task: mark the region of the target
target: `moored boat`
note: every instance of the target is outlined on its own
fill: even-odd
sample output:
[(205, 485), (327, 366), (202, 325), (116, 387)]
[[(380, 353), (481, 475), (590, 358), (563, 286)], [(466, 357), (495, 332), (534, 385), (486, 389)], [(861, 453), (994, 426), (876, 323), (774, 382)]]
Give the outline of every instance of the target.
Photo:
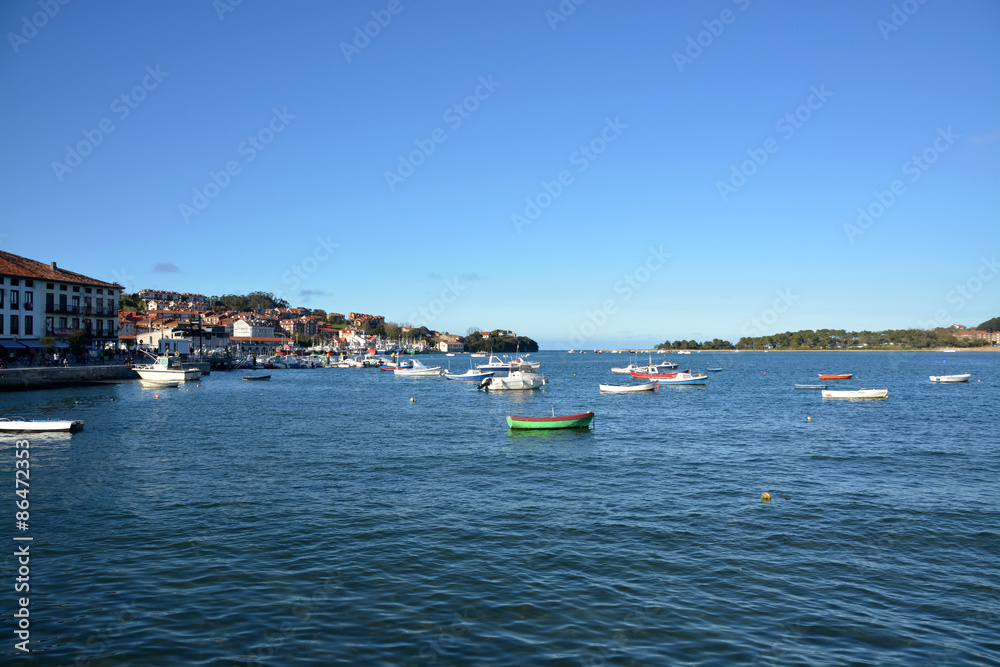
[(824, 385), (815, 384), (817, 385), (809, 384), (795, 384), (794, 387), (799, 390), (822, 390), (827, 388), (827, 385), (823, 384)]
[(929, 376), (932, 383), (953, 383), (968, 382), (972, 374), (954, 374), (952, 375)]
[(494, 372), (490, 371), (480, 371), (471, 368), (462, 374), (445, 373), (444, 377), (448, 380), (463, 381), (481, 381), (494, 375)]
[(723, 367), (707, 367), (706, 370), (712, 372), (718, 372), (723, 371)]
[(140, 382), (143, 387), (150, 388), (165, 388), (178, 387), (180, 383), (180, 380), (150, 380), (140, 379)]
[(545, 379), (530, 365), (526, 363), (513, 362), (509, 364), (508, 375), (504, 377), (496, 376), (486, 378), (479, 384), (479, 388), (487, 391), (506, 390), (527, 390), (541, 388), (545, 383)]
[(561, 416), (541, 417), (507, 416), (507, 422), (510, 429), (555, 429), (578, 428), (589, 428), (595, 416), (593, 410), (578, 414)]
[(640, 384), (628, 385), (599, 384), (600, 393), (620, 393), (641, 392), (656, 391), (658, 387), (658, 382), (648, 382)]
[(852, 379), (853, 374), (818, 374), (818, 380), (845, 380)]
[[(148, 364), (133, 364), (132, 369), (138, 374), (141, 379), (151, 381), (173, 381), (184, 382), (198, 379), (201, 375), (201, 371), (196, 368), (183, 368), (179, 366), (179, 360), (164, 356), (156, 356), (148, 355), (153, 358), (153, 362)], [(172, 365), (171, 361), (177, 362)]]
[(707, 384), (707, 375), (703, 373), (698, 373), (683, 372), (674, 374), (673, 377), (666, 376), (666, 377), (655, 376), (655, 381), (661, 384), (683, 385), (681, 384), (691, 385), (698, 384), (702, 385)]
[(256, 376), (242, 376), (242, 381), (267, 381), (271, 379), (271, 375), (260, 375)]
[(54, 431), (71, 432), (81, 431), (85, 423), (81, 420), (27, 420), (22, 417), (15, 417), (11, 418), (0, 418), (0, 431), (27, 432), (50, 432)]
[(888, 388), (880, 389), (841, 390), (822, 390), (822, 398), (860, 399), (877, 399), (888, 398)]

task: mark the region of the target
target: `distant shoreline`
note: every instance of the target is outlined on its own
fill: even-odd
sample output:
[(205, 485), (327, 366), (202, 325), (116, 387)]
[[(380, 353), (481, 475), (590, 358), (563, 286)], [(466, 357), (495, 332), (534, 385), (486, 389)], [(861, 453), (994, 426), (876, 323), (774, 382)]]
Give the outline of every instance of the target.
[[(764, 350), (724, 349), (682, 350), (693, 354), (704, 353), (771, 353), (775, 352), (788, 353), (825, 352), (831, 353), (852, 352), (935, 352), (939, 353), (958, 352), (1000, 352), (1000, 346), (982, 346), (984, 347), (953, 348), (902, 349), (898, 348), (886, 349), (870, 348), (806, 349), (778, 349)], [(677, 354), (680, 350), (630, 349), (623, 348), (621, 354)], [(617, 349), (596, 350), (583, 350), (582, 353), (589, 354), (618, 354)], [(569, 352), (569, 350), (541, 350), (539, 351)], [(574, 355), (581, 352), (574, 350)]]

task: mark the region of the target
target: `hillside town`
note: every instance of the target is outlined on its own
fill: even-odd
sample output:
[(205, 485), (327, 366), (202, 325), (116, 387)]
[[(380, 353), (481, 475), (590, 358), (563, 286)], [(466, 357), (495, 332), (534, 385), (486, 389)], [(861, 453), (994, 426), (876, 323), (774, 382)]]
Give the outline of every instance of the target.
[[(190, 352), (202, 355), (265, 356), (308, 348), (331, 354), (355, 354), (372, 350), (383, 353), (462, 352), (465, 348), (465, 336), (387, 322), (384, 316), (358, 312), (340, 313), (282, 305), (269, 294), (255, 293), (273, 307), (224, 309), (225, 299), (214, 299), (205, 295), (144, 288), (133, 294), (126, 294), (123, 286), (60, 268), (56, 262), (44, 263), (0, 250), (0, 357), (5, 365), (51, 365), (117, 359), (139, 348), (167, 352)], [(477, 339), (516, 336), (512, 330), (477, 331)]]

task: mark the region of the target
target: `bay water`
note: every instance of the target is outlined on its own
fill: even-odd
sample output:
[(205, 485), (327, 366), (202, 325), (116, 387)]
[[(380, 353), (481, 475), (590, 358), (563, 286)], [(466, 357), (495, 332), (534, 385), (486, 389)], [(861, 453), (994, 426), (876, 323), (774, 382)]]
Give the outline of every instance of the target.
[[(25, 436), (0, 436), (8, 546), (2, 557), (0, 660), (8, 664), (142, 665), (431, 664), (1000, 665), (1000, 354), (964, 352), (703, 353), (668, 357), (695, 372), (721, 365), (706, 386), (663, 386), (657, 393), (599, 394), (598, 384), (632, 381), (609, 370), (634, 360), (625, 355), (542, 352), (532, 355), (549, 381), (542, 390), (485, 394), (472, 383), (400, 377), (373, 369), (273, 370), (270, 382), (242, 382), (240, 372), (217, 372), (177, 389), (144, 389), (137, 383), (0, 394), (0, 416), (84, 419), (80, 434), (30, 434), (30, 529), (15, 530), (15, 441)], [(509, 431), (504, 416), (567, 414), (595, 410), (594, 429), (544, 433)], [(795, 383), (818, 383), (817, 373), (854, 373), (858, 379), (828, 383), (834, 388), (888, 387), (887, 400), (840, 401), (792, 388)], [(30, 593), (15, 593), (17, 536), (31, 536)], [(30, 655), (15, 649), (18, 598), (30, 597)], [(461, 373), (471, 362), (466, 355), (423, 357)], [(931, 384), (943, 370), (973, 373), (969, 384)]]

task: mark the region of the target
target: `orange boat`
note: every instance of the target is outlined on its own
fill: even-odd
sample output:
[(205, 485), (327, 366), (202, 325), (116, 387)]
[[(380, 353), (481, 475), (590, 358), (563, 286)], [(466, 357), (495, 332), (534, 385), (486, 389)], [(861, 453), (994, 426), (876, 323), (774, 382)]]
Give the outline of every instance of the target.
[(818, 374), (818, 379), (823, 380), (847, 380), (852, 378), (854, 374)]

